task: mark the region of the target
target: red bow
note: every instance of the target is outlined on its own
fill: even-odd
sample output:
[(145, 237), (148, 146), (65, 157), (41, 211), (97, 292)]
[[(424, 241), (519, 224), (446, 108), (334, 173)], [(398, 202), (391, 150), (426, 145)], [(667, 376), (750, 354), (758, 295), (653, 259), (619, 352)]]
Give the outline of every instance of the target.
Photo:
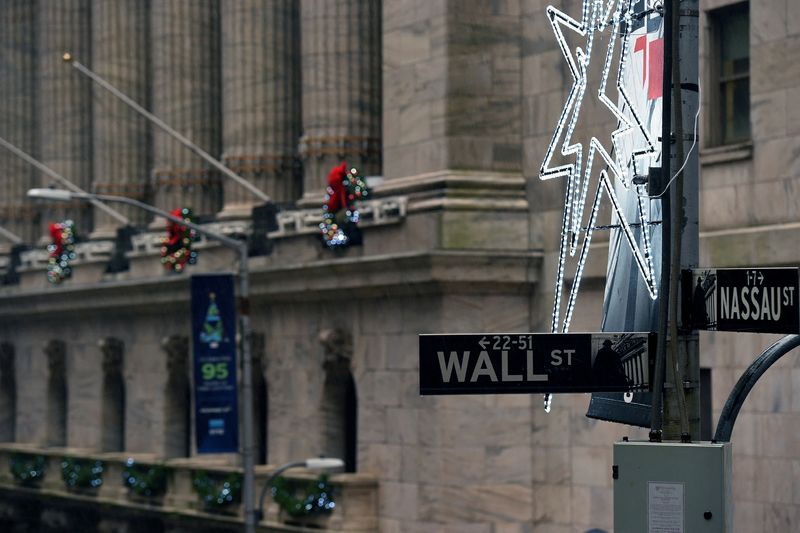
[(59, 257), (63, 250), (63, 225), (59, 223), (49, 223), (49, 233), (51, 237), (52, 242), (56, 249), (49, 255), (52, 257)]
[(331, 169), (327, 179), (329, 197), (328, 204), (328, 212), (334, 213), (347, 207), (346, 189), (344, 183), (347, 177), (347, 163), (343, 161), (341, 164)]
[[(167, 228), (168, 236), (166, 245), (173, 246), (181, 244), (183, 233), (186, 227), (171, 220), (167, 220)], [(182, 208), (176, 208), (169, 213), (178, 218), (183, 218), (182, 213)]]

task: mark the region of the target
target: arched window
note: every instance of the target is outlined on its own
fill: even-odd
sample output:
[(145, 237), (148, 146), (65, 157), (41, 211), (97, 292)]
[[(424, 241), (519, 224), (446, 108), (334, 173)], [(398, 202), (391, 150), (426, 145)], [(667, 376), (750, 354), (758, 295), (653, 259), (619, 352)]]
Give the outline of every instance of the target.
[(165, 417), (164, 454), (166, 458), (187, 457), (191, 455), (191, 403), (188, 361), (188, 337), (177, 335), (165, 338), (162, 342), (162, 347), (167, 355), (167, 380), (165, 392)]
[(357, 393), (350, 367), (352, 352), (352, 343), (349, 336), (340, 330), (330, 330), (322, 333), (320, 339), (325, 349), (325, 378), (321, 410), (324, 424), (323, 449), (326, 456), (344, 459), (346, 472), (355, 472), (357, 464)]
[(48, 372), (46, 398), (46, 423), (45, 442), (46, 446), (62, 447), (67, 445), (67, 407), (66, 352), (65, 342), (59, 340), (50, 340), (44, 348), (48, 363)]
[(0, 343), (0, 442), (14, 442), (15, 438), (16, 416), (16, 389), (15, 366), (15, 356), (13, 344), (5, 343)]
[(102, 367), (103, 371), (102, 397), (102, 435), (101, 448), (103, 452), (123, 451), (125, 442), (125, 384), (123, 372), (124, 358), (124, 345), (121, 340), (109, 337), (100, 341), (99, 345), (103, 355)]

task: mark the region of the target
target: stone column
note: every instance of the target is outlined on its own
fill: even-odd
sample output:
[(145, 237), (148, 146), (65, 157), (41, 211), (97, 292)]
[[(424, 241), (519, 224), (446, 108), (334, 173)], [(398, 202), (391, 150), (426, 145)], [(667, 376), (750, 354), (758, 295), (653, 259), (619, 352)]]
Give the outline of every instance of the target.
[[(492, 172), (511, 172), (519, 174), (521, 169), (521, 116), (520, 93), (521, 77), (520, 2), (453, 2), (446, 0), (430, 0), (411, 10), (404, 3), (386, 1), (383, 20), (384, 80), (384, 171), (387, 181), (454, 169), (479, 171), (485, 178)], [(551, 32), (541, 27), (541, 34), (524, 42), (535, 49), (541, 39), (549, 43)], [(542, 21), (547, 20), (542, 7)]]
[[(41, 147), (41, 161), (84, 190), (90, 190), (92, 183), (92, 151), (91, 82), (63, 61), (62, 56), (66, 51), (85, 64), (90, 64), (91, 57), (90, 20), (90, 0), (39, 0), (40, 30), (38, 34), (38, 67), (40, 78), (37, 100)], [(47, 204), (47, 219), (42, 221), (45, 225), (52, 220), (71, 219), (75, 221), (77, 233), (85, 235), (92, 231), (92, 213), (88, 203), (77, 201), (66, 204)], [(45, 178), (42, 185), (50, 185), (50, 178)], [(46, 234), (46, 227), (42, 227), (41, 232)]]
[[(9, 0), (0, 11), (0, 55), (3, 59), (0, 63), (0, 136), (25, 151), (36, 155), (36, 119), (35, 81), (36, 19), (35, 4), (27, 0)], [(32, 167), (3, 148), (0, 152), (0, 175), (3, 179), (0, 189), (0, 224), (30, 244), (39, 236), (36, 205), (24, 196), (28, 188), (36, 187), (36, 176)], [(6, 247), (9, 243), (1, 242), (0, 247)]]
[[(297, 155), (297, 147), (301, 125), (299, 77), (299, 3), (280, 0), (231, 0), (222, 4), (223, 153), (226, 165), (248, 180), (278, 203), (298, 200), (302, 186)], [(249, 216), (251, 209), (259, 200), (232, 180), (224, 180), (225, 207), (222, 216)]]
[(382, 78), (381, 21), (382, 3), (371, 0), (301, 0), (303, 135), (299, 143), (304, 171), (304, 202), (318, 203), (325, 189), (329, 169), (343, 160), (359, 169), (362, 175), (381, 174), (381, 123)]
[[(151, 0), (152, 67), (153, 71), (153, 113), (216, 158), (220, 156), (220, 105), (219, 2), (211, 0)], [(153, 142), (155, 206), (169, 211), (178, 207), (189, 207), (198, 215), (214, 215), (222, 206), (220, 177), (204, 161), (172, 138), (159, 130), (154, 130)], [(158, 226), (164, 225), (159, 219)]]
[[(94, 85), (93, 114), (94, 135), (93, 154), (94, 176), (93, 190), (98, 193), (131, 197), (149, 203), (148, 186), (151, 164), (149, 122), (104, 89)], [(148, 96), (149, 26), (148, 22), (149, 0), (92, 0), (92, 66), (94, 71), (144, 107), (149, 108)], [(94, 209), (95, 235), (111, 236), (119, 222), (100, 210)], [(112, 207), (121, 212), (134, 223), (141, 223), (149, 218), (143, 210), (115, 203)]]

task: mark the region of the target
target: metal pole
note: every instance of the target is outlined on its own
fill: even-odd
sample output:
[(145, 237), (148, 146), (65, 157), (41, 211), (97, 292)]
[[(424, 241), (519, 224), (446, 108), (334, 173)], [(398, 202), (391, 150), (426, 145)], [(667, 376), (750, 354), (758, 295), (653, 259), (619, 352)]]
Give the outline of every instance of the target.
[(673, 36), (680, 36), (673, 40), (673, 102), (675, 113), (675, 152), (671, 168), (681, 168), (686, 157), (685, 167), (675, 181), (671, 204), (673, 215), (672, 221), (673, 261), (670, 300), (672, 359), (670, 367), (674, 372), (674, 378), (664, 393), (664, 438), (668, 440), (690, 440), (692, 436), (699, 437), (700, 400), (699, 387), (699, 344), (697, 332), (680, 328), (676, 318), (680, 316), (678, 292), (680, 270), (696, 268), (698, 263), (699, 236), (698, 211), (698, 179), (699, 171), (697, 150), (691, 150), (693, 126), (699, 103), (698, 48), (698, 31), (699, 9), (698, 0), (673, 0)]
[[(661, 283), (659, 295), (657, 351), (654, 373), (651, 413), (651, 423), (650, 440), (656, 442), (662, 441), (663, 415), (663, 399), (665, 366), (667, 345), (667, 330), (669, 311), (668, 298), (670, 283), (671, 249), (671, 194), (669, 191), (661, 197), (662, 224), (661, 229)], [(671, 106), (672, 90), (672, 2), (668, 1), (664, 5), (664, 55), (662, 89), (662, 159), (661, 182), (657, 188), (659, 191), (669, 183), (671, 176), (671, 144), (672, 110)]]
[(268, 489), (274, 479), (287, 470), (292, 468), (301, 467), (306, 465), (306, 461), (295, 461), (282, 465), (271, 473), (269, 478), (267, 479), (262, 488), (259, 499), (259, 505), (257, 511), (258, 520), (263, 519), (263, 512), (264, 500)]
[[(89, 197), (94, 196), (80, 188), (56, 172), (6, 140), (0, 137), (0, 145), (53, 179), (74, 193), (87, 194)], [(123, 215), (94, 198), (87, 198), (87, 201), (108, 214), (124, 225), (129, 225), (130, 221)]]
[(271, 202), (270, 197), (226, 166), (162, 120), (148, 111), (121, 91), (112, 85), (103, 78), (73, 58), (70, 53), (63, 53), (63, 60), (119, 99), (135, 111), (146, 118), (152, 123), (177, 140), (191, 151), (203, 159), (227, 177), (233, 180), (264, 202)]
[(249, 284), (248, 251), (245, 243), (211, 231), (150, 205), (131, 198), (107, 195), (97, 195), (86, 193), (74, 193), (72, 197), (86, 200), (97, 199), (110, 202), (122, 203), (137, 207), (192, 229), (237, 251), (239, 262), (239, 279), (240, 283), (239, 310), (241, 333), (242, 381), (243, 425), (244, 441), (242, 447), (244, 515), (246, 533), (254, 533), (256, 523), (254, 490), (255, 486), (253, 431), (252, 376), (251, 343), (251, 328), (249, 316)]
[(243, 480), (243, 490), (245, 529), (245, 533), (254, 533), (256, 524), (255, 507), (254, 450), (254, 418), (252, 396), (252, 372), (250, 310), (249, 297), (249, 273), (247, 264), (248, 256), (247, 246), (243, 244), (239, 246), (239, 261), (240, 293), (239, 310), (242, 336), (241, 340), (242, 368), (242, 393), (244, 425), (243, 435), (244, 439), (242, 456), (244, 473)]
[(792, 350), (800, 345), (800, 335), (787, 335), (765, 350), (745, 371), (732, 390), (722, 410), (714, 436), (714, 440), (720, 442), (729, 442), (737, 416), (747, 396), (760, 377), (777, 361)]

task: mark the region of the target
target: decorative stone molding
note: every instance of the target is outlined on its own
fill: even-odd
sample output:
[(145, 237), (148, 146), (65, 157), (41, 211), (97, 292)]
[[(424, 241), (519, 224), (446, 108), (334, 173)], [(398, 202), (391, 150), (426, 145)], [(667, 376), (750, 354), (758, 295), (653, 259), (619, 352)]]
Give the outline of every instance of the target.
[[(137, 234), (131, 237), (132, 251), (127, 254), (130, 257), (153, 255), (160, 255), (161, 244), (161, 240), (164, 235), (164, 231), (157, 231)], [(237, 238), (244, 238), (251, 232), (251, 222), (243, 220), (229, 220), (201, 225), (204, 229), (230, 237)], [(216, 245), (217, 243), (203, 235), (198, 233), (195, 240), (192, 244), (192, 249), (202, 249), (206, 247)]]
[[(78, 243), (75, 247), (76, 257), (71, 264), (106, 262), (109, 261), (114, 251), (114, 242), (109, 240), (91, 241), (82, 243)], [(46, 268), (49, 260), (49, 253), (46, 249), (39, 248), (20, 253), (20, 270), (42, 270)]]
[(98, 341), (98, 346), (101, 350), (103, 354), (102, 366), (105, 376), (118, 375), (122, 373), (123, 364), (124, 344), (122, 340), (112, 337), (108, 337)]
[[(406, 217), (407, 207), (407, 199), (403, 197), (390, 197), (359, 202), (360, 227), (369, 227), (400, 223)], [(319, 209), (305, 209), (284, 211), (277, 214), (278, 230), (269, 233), (269, 239), (276, 239), (290, 237), (297, 235), (319, 233), (322, 214), (321, 205)]]

